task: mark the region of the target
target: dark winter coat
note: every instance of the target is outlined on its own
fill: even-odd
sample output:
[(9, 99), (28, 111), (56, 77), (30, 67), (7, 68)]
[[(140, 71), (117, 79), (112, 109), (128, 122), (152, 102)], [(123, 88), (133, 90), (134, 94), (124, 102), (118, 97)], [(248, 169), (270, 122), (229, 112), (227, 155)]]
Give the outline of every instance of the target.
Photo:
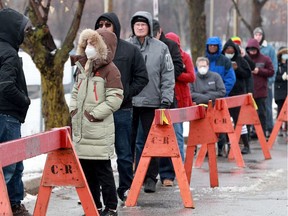
[(118, 42), (116, 52), (114, 57), (113, 62), (119, 70), (121, 74), (121, 80), (123, 85), (124, 91), (124, 99), (120, 109), (125, 108), (132, 108), (132, 97), (138, 95), (147, 84), (149, 81), (145, 63), (142, 55), (139, 48), (128, 42), (122, 39), (120, 39), (120, 35), (121, 27), (119, 20), (115, 13), (105, 13), (100, 16), (97, 20), (95, 24), (95, 29), (98, 29), (98, 24), (101, 18), (104, 18), (110, 21), (113, 25), (114, 29), (114, 33), (116, 34)]
[(280, 48), (277, 54), (278, 60), (278, 68), (274, 85), (274, 97), (275, 101), (281, 100), (285, 100), (285, 99), (287, 96), (287, 84), (288, 84), (287, 80), (283, 80), (282, 77), (285, 72), (288, 73), (287, 67), (288, 67), (287, 61), (284, 63), (281, 62), (281, 58), (282, 54), (288, 54), (288, 49), (286, 48)]
[(257, 54), (255, 55), (251, 55), (247, 52), (256, 65), (256, 67), (260, 69), (259, 70), (258, 74), (253, 74), (254, 88), (254, 98), (266, 98), (268, 93), (268, 77), (272, 77), (274, 73), (272, 62), (270, 58), (260, 53), (260, 49), (258, 41), (255, 39), (249, 39), (247, 44), (246, 51), (250, 48), (256, 48), (257, 50)]
[(225, 55), (225, 51), (229, 45), (230, 46), (233, 47), (235, 52), (233, 58), (231, 58), (231, 61), (236, 63), (238, 67), (235, 69), (234, 69), (236, 77), (236, 81), (232, 89), (229, 94), (229, 96), (231, 96), (243, 94), (247, 93), (246, 90), (246, 89), (245, 79), (249, 79), (247, 78), (251, 77), (251, 71), (249, 66), (247, 62), (241, 55), (239, 47), (230, 39), (225, 43), (222, 53), (223, 54)]
[(24, 28), (28, 22), (28, 18), (21, 14), (9, 8), (0, 10), (0, 113), (10, 115), (18, 119), (22, 123), (24, 122), (30, 102), (28, 95), (27, 87), (25, 78), (22, 66), (22, 59), (18, 55), (19, 46), (21, 45), (24, 39)]

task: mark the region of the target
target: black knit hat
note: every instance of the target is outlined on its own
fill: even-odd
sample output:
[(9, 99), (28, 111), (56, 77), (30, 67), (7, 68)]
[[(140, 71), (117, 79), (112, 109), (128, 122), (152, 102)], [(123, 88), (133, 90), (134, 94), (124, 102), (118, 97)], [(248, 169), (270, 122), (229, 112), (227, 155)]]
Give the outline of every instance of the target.
[(132, 26), (137, 22), (143, 22), (147, 24), (149, 27), (149, 24), (148, 19), (142, 16), (135, 16), (132, 20)]

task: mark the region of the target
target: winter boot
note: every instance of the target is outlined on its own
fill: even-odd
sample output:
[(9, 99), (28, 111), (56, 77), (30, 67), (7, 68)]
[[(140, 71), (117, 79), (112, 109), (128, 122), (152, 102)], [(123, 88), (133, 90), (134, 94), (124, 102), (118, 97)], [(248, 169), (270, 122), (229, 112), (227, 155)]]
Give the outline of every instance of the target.
[(242, 140), (244, 145), (243, 149), (241, 151), (242, 154), (246, 154), (250, 153), (250, 147), (248, 139), (248, 135), (246, 134), (242, 134), (241, 137)]

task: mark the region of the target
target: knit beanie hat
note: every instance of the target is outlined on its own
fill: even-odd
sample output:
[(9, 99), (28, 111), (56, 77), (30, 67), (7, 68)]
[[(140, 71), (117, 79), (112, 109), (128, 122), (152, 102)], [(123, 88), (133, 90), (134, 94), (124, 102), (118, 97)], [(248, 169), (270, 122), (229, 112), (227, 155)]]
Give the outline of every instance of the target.
[(263, 36), (264, 33), (262, 28), (260, 27), (256, 27), (253, 32), (253, 36), (254, 35), (257, 33), (261, 33)]
[(236, 44), (240, 45), (241, 47), (241, 42), (242, 42), (240, 37), (236, 36), (232, 36), (234, 37), (231, 37), (231, 40)]
[(142, 16), (135, 16), (132, 20), (132, 26), (137, 22), (143, 22), (147, 24), (149, 27), (149, 24), (148, 19)]

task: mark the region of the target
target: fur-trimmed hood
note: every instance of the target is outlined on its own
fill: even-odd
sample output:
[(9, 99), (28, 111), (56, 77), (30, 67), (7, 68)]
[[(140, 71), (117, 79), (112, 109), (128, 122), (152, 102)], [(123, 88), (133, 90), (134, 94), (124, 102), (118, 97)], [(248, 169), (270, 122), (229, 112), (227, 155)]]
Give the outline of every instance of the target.
[(92, 29), (86, 29), (81, 32), (77, 49), (76, 54), (81, 56), (85, 56), (85, 49), (87, 45), (87, 41), (89, 40), (91, 41), (91, 45), (94, 46), (97, 52), (97, 56), (96, 56), (95, 60), (97, 65), (104, 65), (109, 64), (113, 60), (115, 53), (117, 45), (117, 38), (115, 34), (114, 33), (104, 29), (97, 29), (96, 31)]
[(283, 47), (279, 48), (279, 49), (277, 53), (278, 62), (281, 62), (281, 56), (284, 54), (288, 54), (288, 48), (286, 47)]

